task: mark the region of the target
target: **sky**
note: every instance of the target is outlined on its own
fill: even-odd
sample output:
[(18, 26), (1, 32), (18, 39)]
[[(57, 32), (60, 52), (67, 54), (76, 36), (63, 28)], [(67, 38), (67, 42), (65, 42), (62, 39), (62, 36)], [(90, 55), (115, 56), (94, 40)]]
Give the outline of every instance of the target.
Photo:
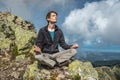
[(0, 11), (3, 12), (10, 11), (11, 13), (21, 17), (25, 20), (27, 20), (34, 24), (37, 31), (38, 32), (40, 28), (41, 28), (46, 25), (47, 25), (46, 19), (45, 19), (47, 12), (52, 10), (58, 12), (58, 21), (56, 24), (61, 28), (64, 33), (65, 37), (67, 43), (70, 44), (78, 43), (79, 45), (78, 52), (79, 50), (86, 51), (105, 52), (118, 52), (120, 53), (120, 11), (120, 0), (0, 0)]

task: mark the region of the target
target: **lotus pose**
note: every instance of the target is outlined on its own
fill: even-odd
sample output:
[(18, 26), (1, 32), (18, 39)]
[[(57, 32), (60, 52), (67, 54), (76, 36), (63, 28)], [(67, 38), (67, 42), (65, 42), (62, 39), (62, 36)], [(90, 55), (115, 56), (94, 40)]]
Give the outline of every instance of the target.
[[(60, 65), (60, 64), (70, 60), (74, 55), (75, 57), (76, 51), (75, 49), (78, 48), (78, 44), (70, 45), (68, 45), (65, 41), (63, 33), (59, 27), (55, 24), (57, 21), (57, 14), (58, 16), (57, 12), (53, 11), (51, 11), (47, 13), (46, 18), (46, 19), (48, 23), (46, 26), (40, 29), (37, 37), (36, 46), (34, 48), (35, 54), (35, 58), (39, 61), (40, 61), (41, 64), (48, 65), (48, 66), (53, 67), (56, 65)], [(59, 45), (64, 49), (65, 49), (64, 51), (60, 51), (59, 53), (58, 45)]]

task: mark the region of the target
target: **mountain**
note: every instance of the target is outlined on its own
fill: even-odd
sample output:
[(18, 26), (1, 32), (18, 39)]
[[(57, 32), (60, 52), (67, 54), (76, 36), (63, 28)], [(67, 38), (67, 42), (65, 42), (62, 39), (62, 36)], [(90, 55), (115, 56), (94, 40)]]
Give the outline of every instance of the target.
[(98, 61), (92, 62), (93, 66), (97, 67), (98, 66), (112, 66), (120, 64), (120, 60), (109, 60), (107, 61)]
[(83, 61), (90, 61), (96, 66), (100, 66), (109, 65), (120, 64), (120, 53), (106, 52), (79, 52), (76, 56), (75, 58)]

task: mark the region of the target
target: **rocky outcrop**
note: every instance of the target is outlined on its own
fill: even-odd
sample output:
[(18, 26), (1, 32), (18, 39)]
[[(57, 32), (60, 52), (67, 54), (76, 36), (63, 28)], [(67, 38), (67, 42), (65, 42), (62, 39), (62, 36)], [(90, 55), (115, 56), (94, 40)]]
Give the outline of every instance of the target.
[(29, 58), (25, 58), (27, 59), (22, 60), (19, 62), (12, 60), (13, 61), (2, 59), (0, 57), (0, 80), (22, 80), (22, 77), (25, 72), (25, 70), (27, 67), (27, 66), (31, 64), (31, 59)]
[(72, 77), (79, 76), (81, 80), (98, 80), (98, 74), (96, 70), (95, 71), (95, 67), (94, 69), (92, 65), (90, 62), (82, 62), (77, 60), (75, 61), (70, 64), (69, 65), (69, 71)]
[(34, 25), (27, 21), (23, 21), (22, 18), (19, 17), (11, 14), (12, 13), (7, 12), (3, 13), (0, 12), (0, 56), (2, 55), (6, 56), (6, 55), (11, 53), (12, 55), (11, 59), (12, 58), (15, 59), (16, 57), (16, 56), (24, 54), (29, 55), (28, 53), (30, 52), (35, 42), (36, 37), (36, 33), (35, 30)]
[(110, 67), (104, 66), (100, 67), (97, 67), (96, 69), (98, 73), (99, 77), (98, 75), (99, 79), (100, 80), (117, 80), (113, 71)]
[(112, 68), (112, 69), (115, 75), (117, 80), (120, 80), (120, 64), (115, 66)]
[(106, 66), (96, 67), (96, 71), (98, 72), (98, 76), (99, 80), (120, 80), (120, 65), (114, 65), (116, 66), (112, 66), (110, 67)]
[(28, 67), (26, 66), (31, 64), (31, 59), (30, 57), (32, 53), (33, 55), (33, 49), (32, 49), (35, 42), (36, 37), (36, 33), (35, 30), (34, 25), (27, 21), (23, 21), (22, 18), (19, 17), (12, 14), (8, 12), (2, 13), (0, 11), (0, 80), (22, 80), (22, 77), (25, 72), (25, 69)]
[(53, 69), (47, 67), (45, 68), (44, 66), (38, 65), (38, 62), (36, 61), (32, 62), (30, 58), (27, 58), (23, 60), (18, 62), (19, 61), (8, 61), (0, 60), (1, 61), (0, 65), (0, 69), (1, 71), (0, 76), (1, 80), (120, 80), (119, 75), (120, 77), (119, 71), (120, 73), (120, 66), (116, 65), (118, 66), (111, 67), (111, 68), (106, 66), (94, 68), (90, 62), (86, 62), (76, 61), (76, 60), (72, 62), (69, 66), (58, 67), (54, 67)]

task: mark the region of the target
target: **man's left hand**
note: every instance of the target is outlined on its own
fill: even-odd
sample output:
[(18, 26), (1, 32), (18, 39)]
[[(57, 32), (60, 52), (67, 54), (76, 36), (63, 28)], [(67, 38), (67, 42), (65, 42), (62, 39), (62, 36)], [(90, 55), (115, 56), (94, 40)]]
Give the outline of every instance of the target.
[(79, 47), (78, 44), (75, 44), (69, 48), (74, 49), (75, 49)]

